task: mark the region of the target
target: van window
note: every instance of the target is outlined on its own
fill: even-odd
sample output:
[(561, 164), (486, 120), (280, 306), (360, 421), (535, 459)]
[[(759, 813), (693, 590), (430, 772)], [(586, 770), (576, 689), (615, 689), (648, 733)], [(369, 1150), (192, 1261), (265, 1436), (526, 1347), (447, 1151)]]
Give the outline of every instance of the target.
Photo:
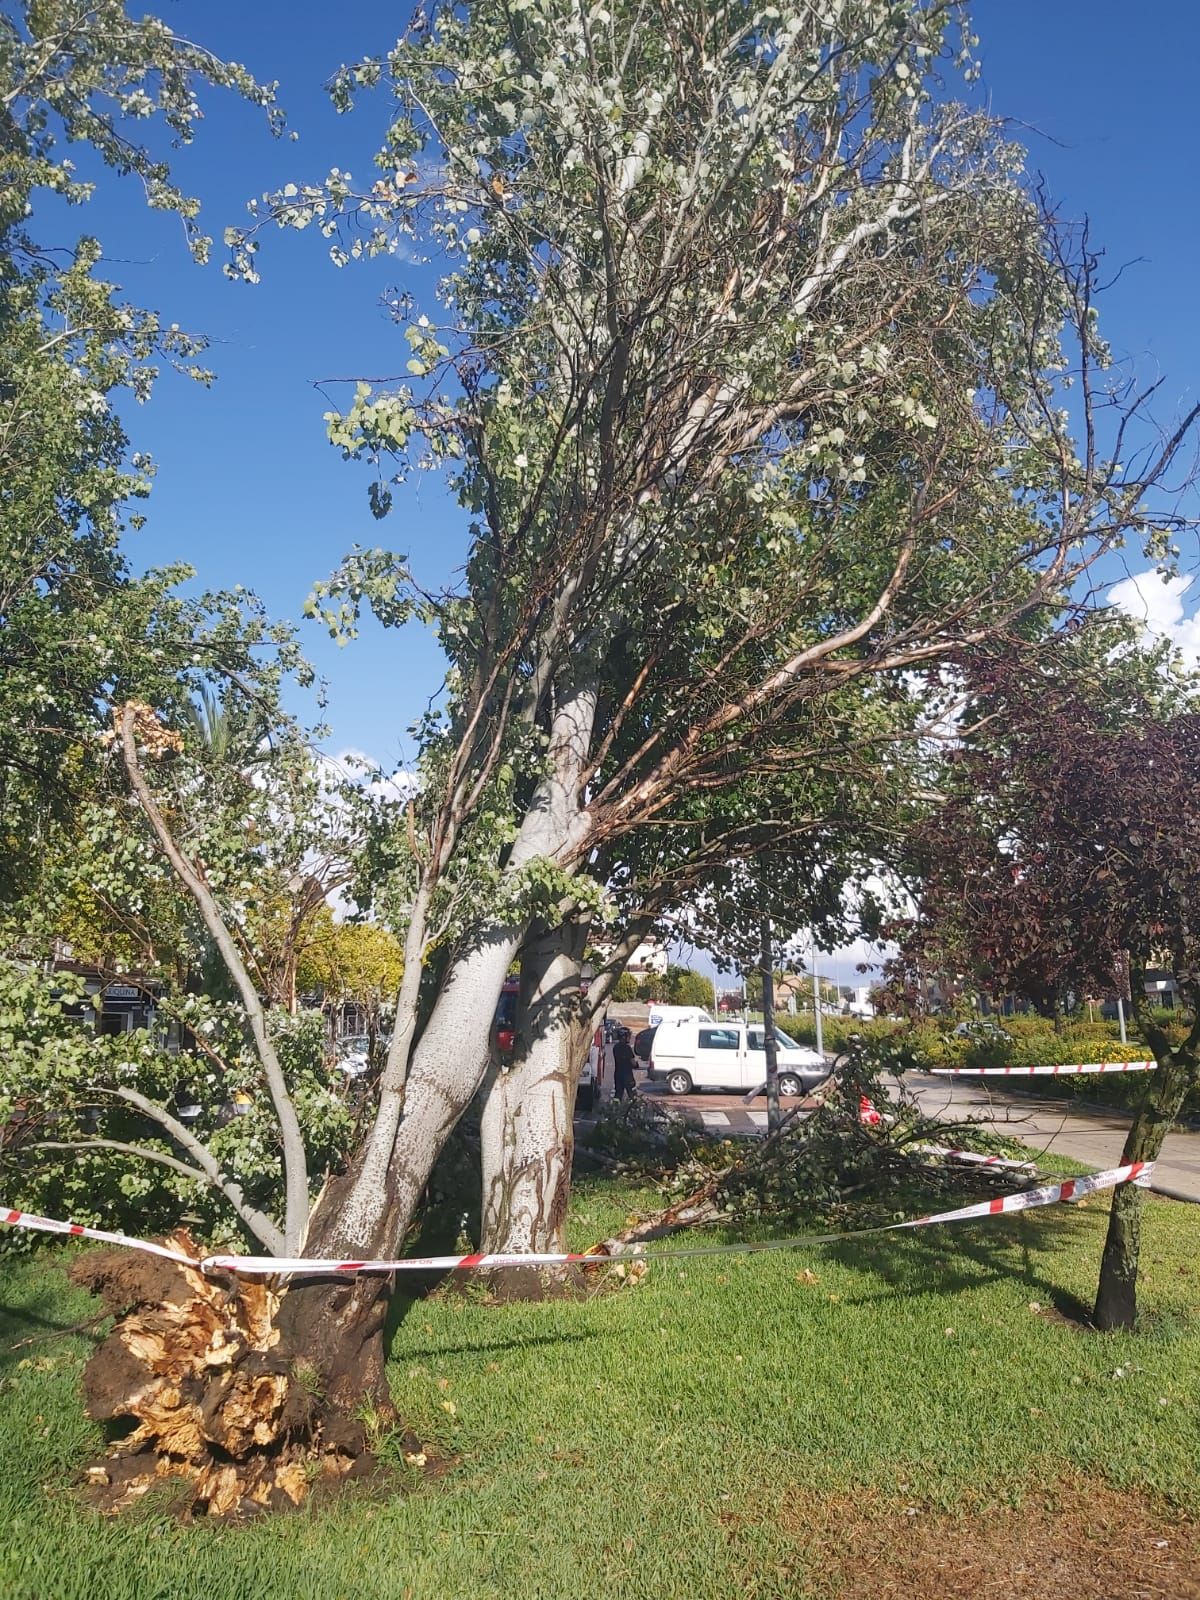
[[(765, 1052), (765, 1031), (763, 1027), (748, 1029), (748, 1046), (750, 1050)], [(792, 1051), (797, 1048), (795, 1041), (789, 1036), (775, 1030), (774, 1036), (778, 1050), (785, 1052)]]
[(740, 1040), (738, 1030), (701, 1027), (699, 1031), (699, 1047), (704, 1049), (735, 1050), (739, 1048)]

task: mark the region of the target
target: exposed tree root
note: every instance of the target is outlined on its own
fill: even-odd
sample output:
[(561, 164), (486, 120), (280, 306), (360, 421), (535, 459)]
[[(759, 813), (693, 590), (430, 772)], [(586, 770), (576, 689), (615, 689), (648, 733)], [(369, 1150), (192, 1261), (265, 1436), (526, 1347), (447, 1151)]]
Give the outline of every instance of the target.
[[(94, 1501), (112, 1513), (129, 1506), (154, 1485), (177, 1479), (186, 1485), (188, 1514), (225, 1517), (300, 1505), (315, 1484), (361, 1473), (370, 1461), (364, 1427), (358, 1420), (330, 1413), (322, 1402), (318, 1374), (280, 1351), (279, 1295), (265, 1284), (225, 1276), (219, 1279), (156, 1257), (106, 1249), (80, 1259), (71, 1270), (72, 1280), (99, 1295), (118, 1322), (87, 1363), (83, 1381), (87, 1413), (95, 1419), (134, 1424), (87, 1473)], [(186, 1231), (168, 1241), (178, 1250), (198, 1254)]]

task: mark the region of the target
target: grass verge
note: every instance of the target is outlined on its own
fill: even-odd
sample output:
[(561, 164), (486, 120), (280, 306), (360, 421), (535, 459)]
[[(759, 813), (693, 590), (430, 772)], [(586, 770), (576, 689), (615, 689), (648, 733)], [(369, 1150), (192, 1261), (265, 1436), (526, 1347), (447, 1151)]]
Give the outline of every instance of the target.
[[(855, 1593), (853, 1573), (874, 1561), (871, 1596), (890, 1594), (885, 1558), (913, 1543), (877, 1537), (879, 1526), (908, 1529), (916, 1516), (952, 1551), (960, 1517), (990, 1528), (1024, 1504), (1036, 1506), (1050, 1542), (1058, 1518), (1093, 1494), (1136, 1499), (1147, 1545), (1183, 1562), (1170, 1582), (1182, 1596), (1197, 1568), (1186, 1513), (1200, 1513), (1200, 1265), (1200, 1211), (1151, 1198), (1145, 1224), (1144, 1330), (1135, 1336), (1087, 1336), (1063, 1319), (1093, 1292), (1108, 1205), (1105, 1200), (922, 1233), (852, 1240), (806, 1252), (656, 1264), (641, 1285), (579, 1304), (487, 1306), (459, 1294), (409, 1304), (394, 1335), (391, 1376), (399, 1405), (420, 1434), (453, 1453), (457, 1466), (438, 1482), (395, 1483), (386, 1495), (242, 1528), (182, 1527), (154, 1507), (109, 1523), (81, 1507), (73, 1487), (100, 1434), (80, 1416), (77, 1384), (90, 1336), (37, 1337), (82, 1322), (95, 1307), (66, 1284), (60, 1253), (0, 1264), (0, 1592), (17, 1600), (274, 1600), (457, 1600), (518, 1595), (528, 1600), (598, 1597), (825, 1597)], [(573, 1228), (580, 1243), (611, 1232), (645, 1197), (611, 1182), (583, 1181), (575, 1194)], [(902, 1588), (909, 1597), (960, 1592), (911, 1575)], [(1052, 1593), (1053, 1583), (1025, 1590), (1010, 1573), (1008, 1595)], [(853, 1534), (857, 1516), (877, 1532), (871, 1541)]]

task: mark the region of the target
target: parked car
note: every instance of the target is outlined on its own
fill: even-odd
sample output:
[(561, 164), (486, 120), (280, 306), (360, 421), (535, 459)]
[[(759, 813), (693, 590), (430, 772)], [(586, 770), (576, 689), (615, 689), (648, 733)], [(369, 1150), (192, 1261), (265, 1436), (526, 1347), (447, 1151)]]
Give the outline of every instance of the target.
[[(672, 1093), (681, 1095), (703, 1087), (746, 1091), (766, 1084), (765, 1029), (760, 1025), (725, 1022), (716, 1026), (692, 1021), (660, 1026), (651, 1045), (649, 1080), (664, 1083)], [(796, 1096), (826, 1079), (829, 1067), (819, 1052), (797, 1045), (776, 1029), (778, 1080), (781, 1095)]]
[(353, 1079), (365, 1077), (373, 1066), (381, 1063), (391, 1044), (391, 1034), (382, 1033), (377, 1035), (372, 1050), (372, 1040), (369, 1034), (344, 1035), (336, 1041), (336, 1067), (347, 1077)]
[(992, 1018), (981, 1018), (960, 1022), (952, 1031), (954, 1037), (964, 1038), (980, 1044), (1000, 1044), (1012, 1042), (1012, 1035)]
[(368, 1072), (370, 1063), (370, 1040), (368, 1035), (349, 1035), (338, 1038), (336, 1046), (336, 1068), (348, 1078), (362, 1077)]

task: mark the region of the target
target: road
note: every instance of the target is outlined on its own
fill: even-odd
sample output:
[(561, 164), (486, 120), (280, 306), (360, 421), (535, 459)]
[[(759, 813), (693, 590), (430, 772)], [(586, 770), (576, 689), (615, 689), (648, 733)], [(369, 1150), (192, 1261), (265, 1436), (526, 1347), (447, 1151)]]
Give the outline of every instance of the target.
[[(1036, 1100), (986, 1088), (987, 1080), (951, 1079), (910, 1072), (904, 1082), (928, 1117), (949, 1122), (978, 1119), (1052, 1156), (1055, 1152), (1101, 1169), (1119, 1165), (1128, 1124), (1117, 1112), (1083, 1110), (1072, 1100)], [(747, 1106), (740, 1093), (699, 1092), (677, 1098), (658, 1085), (647, 1085), (639, 1068), (638, 1092), (716, 1137), (761, 1137), (766, 1131), (767, 1116), (764, 1097)], [(1168, 1135), (1155, 1169), (1154, 1189), (1177, 1198), (1200, 1202), (1200, 1132), (1177, 1131)], [(634, 1028), (641, 1025), (637, 1008), (629, 1007), (625, 1023)], [(611, 1065), (604, 1085), (604, 1098), (612, 1095)], [(796, 1103), (784, 1101), (785, 1111)]]
[[(669, 1114), (678, 1116), (715, 1137), (758, 1137), (766, 1132), (767, 1114), (765, 1096), (760, 1096), (749, 1106), (743, 1101), (744, 1092), (698, 1091), (682, 1096), (673, 1095), (662, 1084), (648, 1084), (640, 1065), (635, 1077), (638, 1095), (652, 1101)], [(606, 1072), (601, 1099), (607, 1101), (612, 1097), (612, 1073), (610, 1064)], [(781, 1102), (785, 1113), (803, 1102), (785, 1098)]]

